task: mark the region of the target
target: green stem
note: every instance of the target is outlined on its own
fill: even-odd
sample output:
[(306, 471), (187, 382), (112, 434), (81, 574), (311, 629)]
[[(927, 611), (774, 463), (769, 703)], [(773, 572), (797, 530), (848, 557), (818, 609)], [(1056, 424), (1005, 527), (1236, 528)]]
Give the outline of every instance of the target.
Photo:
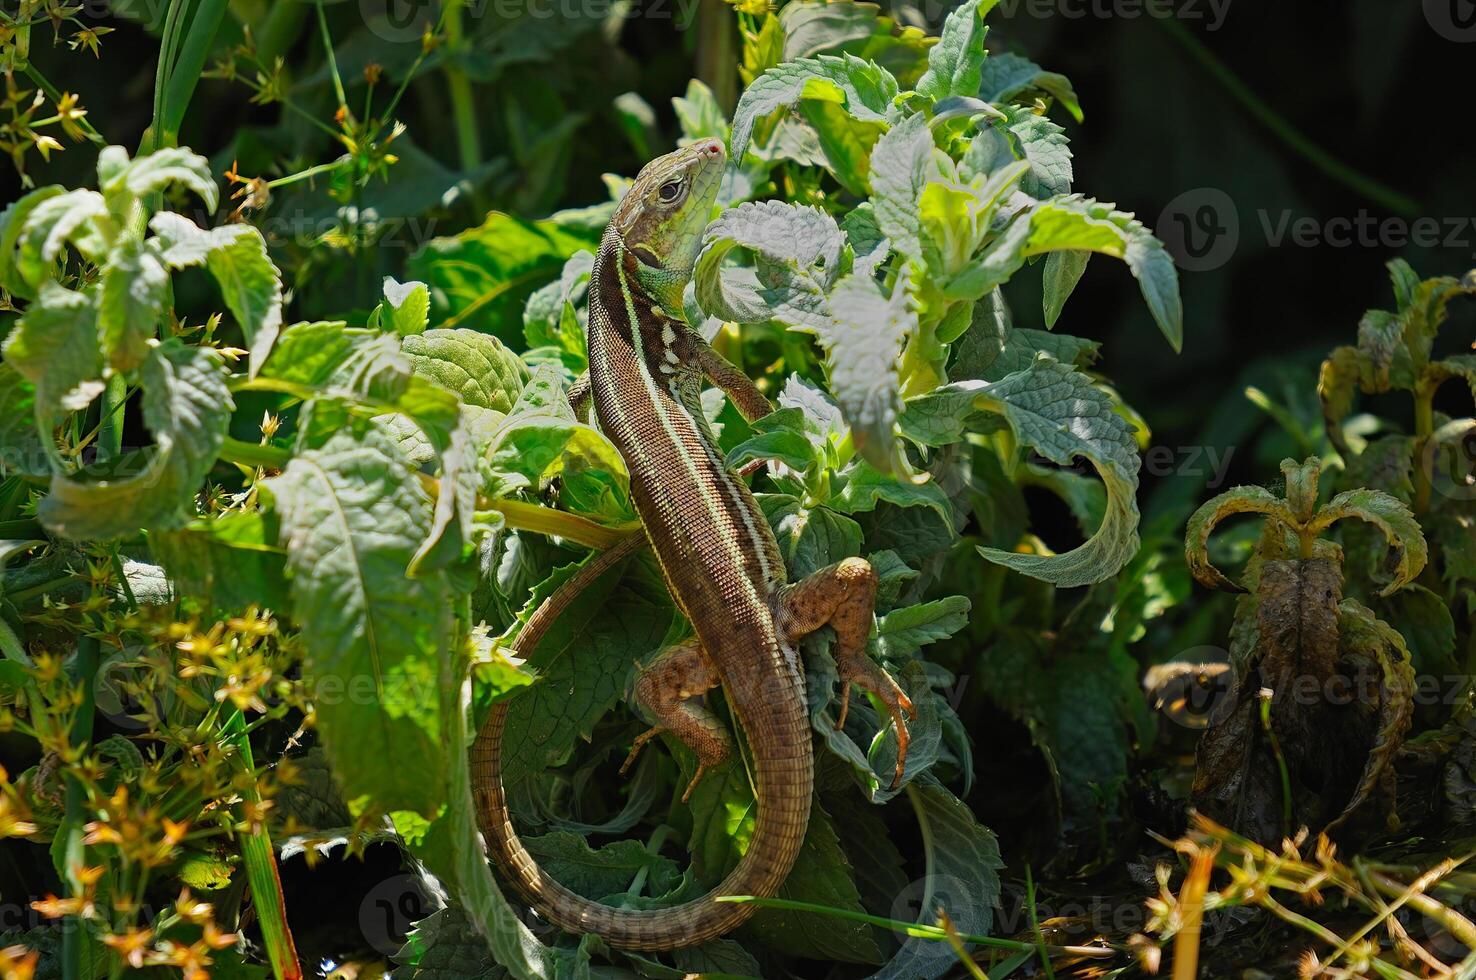
[(322, 0), (316, 0), (315, 5), (316, 15), (325, 51), (326, 60), (334, 86), (339, 108), (347, 109), (346, 95), (337, 64), (332, 41), (323, 7)]
[(1260, 704), (1260, 719), (1267, 736), (1279, 770), (1282, 794), (1282, 812), (1283, 834), (1289, 837), (1291, 833), (1293, 811), (1292, 806), (1292, 793), (1288, 768), (1272, 723), (1270, 712), (1272, 698), (1262, 697)]
[(163, 116), (157, 123), (163, 132), (156, 130), (157, 147), (177, 145), (180, 129), (202, 72), (213, 49), (216, 36), (229, 6), (228, 0), (202, 0), (191, 21), (183, 43), (171, 65), (162, 104)]
[[(69, 772), (66, 781), (65, 816), (63, 827), (65, 843), (61, 865), (58, 870), (69, 895), (81, 895), (82, 887), (74, 870), (85, 866), (84, 828), (87, 821), (85, 785)], [(74, 746), (85, 746), (91, 743), (94, 715), (94, 686), (100, 659), (100, 644), (96, 637), (84, 635), (78, 638), (75, 668), (75, 678), (80, 687), (81, 700), (70, 732), (69, 743)], [(62, 970), (64, 980), (83, 980), (82, 956), (87, 937), (86, 927), (79, 918), (69, 918), (63, 931)]]
[[(292, 934), (286, 918), (284, 900), (272, 841), (264, 823), (260, 823), (240, 838), (240, 847), (255, 910), (275, 980), (300, 980), (303, 976)], [(226, 743), (236, 748), (238, 770), (253, 777), (242, 794), (248, 804), (260, 804), (261, 796), (254, 774), (254, 760), (242, 712), (233, 709), (225, 719), (222, 727)]]
[(121, 453), (124, 419), (120, 410), (127, 396), (126, 383), (122, 374), (114, 374), (107, 382), (104, 390), (101, 408), (102, 416), (97, 439), (97, 458), (100, 462), (115, 457)]
[(1293, 151), (1329, 177), (1394, 213), (1408, 217), (1418, 215), (1419, 205), (1415, 200), (1390, 188), (1341, 162), (1296, 129), (1294, 125), (1258, 96), (1230, 69), (1212, 53), (1177, 20), (1171, 17), (1154, 18), (1227, 92), (1232, 99)]
[(466, 45), (462, 15), (463, 0), (447, 0), (444, 6), (443, 15), (449, 50), (445, 71), (457, 138), (459, 166), (464, 173), (470, 173), (480, 165), (482, 158), (471, 83), (460, 61), (465, 52)]
[(1416, 464), (1413, 469), (1413, 480), (1415, 492), (1414, 509), (1416, 515), (1423, 515), (1428, 511), (1432, 496), (1432, 483), (1426, 460), (1426, 448), (1434, 431), (1433, 410), (1434, 387), (1421, 381), (1414, 390), (1415, 442), (1413, 454)]

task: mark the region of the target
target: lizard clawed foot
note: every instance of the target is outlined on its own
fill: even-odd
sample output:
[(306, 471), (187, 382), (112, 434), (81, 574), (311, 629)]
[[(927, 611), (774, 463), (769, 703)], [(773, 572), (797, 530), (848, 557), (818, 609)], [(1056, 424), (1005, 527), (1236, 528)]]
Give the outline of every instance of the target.
[(633, 765), (647, 744), (664, 730), (661, 726), (655, 726), (635, 738), (630, 751), (620, 768), (619, 772), (623, 777)]
[(890, 787), (894, 789), (900, 784), (910, 743), (910, 733), (906, 718), (916, 718), (916, 708), (906, 694), (886, 670), (878, 665), (863, 653), (841, 655), (837, 662), (841, 685), (839, 716), (835, 725), (836, 730), (843, 729), (848, 713), (852, 685), (857, 686), (877, 696), (886, 707), (896, 727), (898, 746), (894, 777)]

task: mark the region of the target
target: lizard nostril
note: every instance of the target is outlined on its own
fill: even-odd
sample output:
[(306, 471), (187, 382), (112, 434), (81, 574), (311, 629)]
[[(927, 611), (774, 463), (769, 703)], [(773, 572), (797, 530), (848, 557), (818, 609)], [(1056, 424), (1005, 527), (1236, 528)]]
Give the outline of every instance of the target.
[(720, 141), (714, 140), (710, 140), (703, 144), (700, 151), (706, 156), (710, 158), (717, 158), (723, 155), (724, 149)]

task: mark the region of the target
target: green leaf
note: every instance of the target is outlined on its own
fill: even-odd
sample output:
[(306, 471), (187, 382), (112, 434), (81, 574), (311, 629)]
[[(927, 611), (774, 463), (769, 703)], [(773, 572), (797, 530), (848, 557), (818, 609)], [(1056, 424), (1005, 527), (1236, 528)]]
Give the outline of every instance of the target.
[(902, 507), (927, 506), (949, 527), (953, 526), (952, 508), (947, 496), (935, 481), (916, 483), (877, 470), (862, 460), (852, 462), (840, 475), (841, 487), (830, 500), (830, 506), (843, 513), (855, 514), (874, 510), (882, 500)]
[(118, 146), (109, 146), (100, 155), (98, 168), (100, 189), (114, 206), (114, 213), (123, 214), (127, 211), (127, 198), (140, 199), (154, 192), (161, 192), (176, 183), (200, 196), (208, 211), (214, 212), (218, 202), (218, 190), (206, 159), (184, 147), (169, 147), (127, 162), (127, 152)]
[(1065, 588), (1105, 580), (1118, 572), (1138, 548), (1136, 494), (1140, 464), (1131, 426), (1115, 410), (1111, 399), (1076, 370), (1048, 358), (1040, 358), (1028, 368), (993, 383), (968, 381), (954, 383), (914, 400), (922, 414), (968, 421), (973, 414), (983, 410), (999, 415), (1012, 430), (1018, 445), (1032, 448), (1058, 466), (1070, 466), (1077, 457), (1088, 460), (1102, 479), (1107, 495), (1107, 512), (1098, 530), (1079, 547), (1060, 555), (1021, 554), (993, 548), (980, 548), (987, 559)]
[(19, 374), (14, 365), (8, 362), (0, 362), (0, 478), (15, 474), (30, 476), (49, 475), (52, 470), (47, 447), (38, 431), (36, 418), (37, 398), (35, 386)]
[[(1042, 352), (1064, 364), (1085, 368), (1095, 359), (1101, 344), (1074, 336), (1014, 327), (1009, 309), (997, 288), (973, 308), (971, 326), (955, 345), (955, 358), (949, 373), (955, 378), (997, 381), (1010, 374), (1028, 369)], [(903, 426), (910, 436), (918, 414), (910, 403), (903, 417)], [(940, 441), (918, 438), (924, 445), (943, 445), (958, 439), (959, 430), (953, 430)]]
[(43, 202), (67, 192), (63, 187), (52, 185), (35, 190), (6, 206), (0, 214), (0, 287), (14, 295), (26, 299), (34, 299), (37, 293), (23, 278), (16, 266), (18, 242), (28, 222), (30, 214)]
[[(666, 637), (673, 612), (664, 584), (641, 563), (620, 574), (613, 572), (600, 577), (553, 625), (536, 650), (525, 652), (528, 663), (540, 679), (510, 702), (503, 753), (505, 783), (510, 786), (566, 759), (579, 739), (589, 737), (595, 725), (620, 699), (632, 662), (659, 649)], [(524, 609), (525, 617), (566, 577), (562, 572), (539, 586)]]
[(510, 411), (526, 381), (527, 373), (520, 359), (495, 337), (465, 328), (452, 329), (433, 329), (405, 337), (400, 348), (416, 373), (457, 394), (465, 404), (504, 413)]
[(223, 610), (238, 610), (257, 605), (282, 614), (291, 610), (285, 575), (285, 552), (278, 544), (275, 516), (253, 511), (234, 511), (217, 517), (196, 519), (177, 530), (151, 532), (148, 546), (178, 591), (204, 600)]
[(773, 531), (792, 580), (797, 580), (841, 559), (859, 554), (862, 541), (862, 531), (855, 521), (826, 507), (805, 507), (798, 498), (783, 494), (757, 494), (757, 499)]
[[(815, 329), (827, 322), (826, 292), (838, 273), (844, 238), (834, 220), (820, 209), (772, 201), (744, 204), (724, 212), (707, 230), (693, 274), (694, 291), (700, 307), (709, 315), (743, 324), (775, 319), (791, 326)], [(744, 249), (753, 253), (754, 267), (724, 267), (724, 261), (734, 249)]]
[(1008, 107), (1004, 110), (1007, 121), (995, 121), (994, 125), (1008, 133), (1014, 157), (1028, 162), (1031, 168), (1021, 181), (1022, 190), (1034, 197), (1044, 199), (1052, 196), (1069, 194), (1073, 178), (1072, 154), (1064, 130), (1047, 117), (1022, 108)]
[(394, 961), (405, 969), (395, 971), (409, 980), (505, 980), (511, 975), (507, 969), (489, 961), (486, 943), (461, 909), (451, 906), (435, 911), (429, 916), (416, 922), (404, 945), (393, 957)]
[(110, 253), (102, 272), (102, 285), (98, 311), (98, 322), (104, 354), (112, 368), (119, 371), (131, 371), (142, 363), (156, 334), (169, 297), (170, 280), (157, 243), (127, 240)]
[(282, 324), (282, 286), (280, 274), (269, 257), (265, 241), (254, 225), (234, 224), (206, 230), (179, 215), (166, 212), (154, 216), (149, 224), (163, 246), (163, 261), (172, 268), (182, 268), (204, 264), (218, 285), (227, 308), (236, 319), (250, 352), (250, 371), (254, 378), (270, 353)]
[(1094, 251), (1124, 260), (1136, 278), (1155, 321), (1176, 352), (1182, 345), (1182, 307), (1175, 264), (1160, 242), (1129, 213), (1114, 211), (1113, 207), (1075, 194), (1040, 202), (1012, 224), (984, 254), (976, 267), (959, 272), (944, 288), (945, 295), (955, 298), (975, 298), (1004, 282), (1030, 257), (1061, 250)]
[(627, 890), (636, 874), (643, 869), (647, 871), (646, 887), (649, 894), (659, 896), (669, 893), (681, 883), (681, 871), (672, 859), (648, 852), (641, 842), (628, 839), (615, 841), (596, 849), (591, 847), (582, 835), (565, 831), (555, 831), (544, 835), (523, 838), (523, 844), (542, 869), (565, 887), (586, 898), (597, 901), (619, 895)]
[(1428, 549), (1421, 527), (1408, 506), (1393, 496), (1377, 490), (1356, 489), (1339, 493), (1319, 510), (1307, 529), (1310, 534), (1320, 533), (1337, 521), (1351, 518), (1370, 523), (1383, 534), (1389, 545), (1394, 562), (1392, 578), (1379, 594), (1389, 596), (1418, 577), (1428, 561)]
[(428, 287), (423, 283), (413, 281), (402, 284), (388, 275), (383, 282), (384, 299), (382, 307), (386, 314), (383, 325), (404, 337), (424, 333), (428, 324), (430, 299)]
[[(1066, 302), (1084, 273), (1092, 253), (1084, 250), (1060, 250), (1048, 254), (1043, 275), (1043, 315), (1047, 329), (1052, 329), (1058, 320)], [(1057, 359), (1067, 361), (1071, 359), (1062, 357)]]
[(861, 197), (869, 193), (870, 154), (887, 127), (883, 121), (856, 119), (842, 105), (828, 99), (805, 99), (798, 102), (799, 113), (814, 132), (827, 167), (844, 189)]
[(494, 211), (481, 225), (451, 237), (433, 239), (410, 259), (408, 273), (431, 288), (431, 321), (442, 327), (467, 327), (512, 342), (520, 336), (521, 314), (528, 297), (538, 286), (558, 276), (566, 260), (578, 250), (593, 247), (588, 237), (573, 234), (552, 220), (528, 222)]
[(903, 282), (897, 282), (888, 296), (870, 276), (850, 274), (837, 283), (829, 297), (829, 319), (819, 324), (814, 333), (825, 352), (831, 390), (851, 429), (856, 449), (876, 469), (897, 474), (911, 473), (904, 450), (894, 433), (901, 404), (897, 363), (903, 341), (917, 329), (917, 317)]
[(1065, 76), (1045, 71), (1028, 59), (1013, 53), (994, 53), (986, 60), (982, 68), (978, 96), (991, 103), (1005, 103), (1035, 89), (1050, 95), (1061, 103), (1079, 124), (1084, 118), (1079, 102), (1070, 82)]
[(898, 91), (897, 82), (886, 69), (848, 54), (839, 56), (825, 55), (781, 64), (767, 70), (747, 87), (734, 111), (730, 153), (732, 160), (742, 160), (756, 122), (783, 106), (792, 106), (802, 98), (824, 99), (837, 102), (851, 115), (860, 120), (884, 120)]
[(410, 579), (406, 570), (432, 525), (432, 506), (413, 471), (381, 424), (360, 421), (333, 434), (321, 447), (297, 453), (282, 474), (263, 483), (280, 521), (280, 545), (286, 550), (292, 600), (303, 641), (306, 682), (314, 694), (318, 730), (349, 801), (366, 796), (382, 809), (434, 815), (446, 801), (447, 767), (441, 712), (450, 709), (441, 697), (441, 666), (453, 633), (449, 588), (441, 572)]
[(318, 388), (326, 383), (348, 358), (354, 346), (343, 321), (304, 321), (289, 325), (282, 330), (270, 353), (265, 357), (258, 371), (260, 377), (294, 382)]
[(729, 128), (726, 116), (710, 88), (701, 80), (694, 78), (689, 80), (684, 97), (673, 97), (672, 104), (680, 127), (685, 138), (693, 141), (710, 137), (726, 139)]
[(902, 608), (878, 617), (877, 630), (878, 646), (887, 660), (893, 662), (903, 662), (928, 645), (951, 636), (967, 625), (971, 602), (967, 597), (954, 595), (938, 600)]
[(871, 203), (877, 227), (895, 249), (912, 259), (920, 259), (922, 255), (919, 198), (933, 170), (934, 143), (925, 117), (917, 113), (894, 126), (876, 142), (870, 159)]
[(38, 505), (38, 518), (53, 532), (75, 540), (119, 537), (143, 529), (167, 529), (179, 526), (195, 514), (195, 495), (218, 455), (234, 405), (227, 381), (227, 369), (214, 349), (186, 347), (173, 339), (153, 349), (139, 372), (144, 391), (142, 403), (144, 423), (156, 440), (152, 447), (86, 468), (76, 474), (54, 473), (49, 495)]
[(951, 96), (974, 96), (980, 88), (981, 69), (985, 59), (984, 43), (988, 30), (983, 23), (984, 15), (994, 2), (986, 2), (981, 10), (980, 0), (969, 0), (950, 12), (944, 24), (939, 41), (928, 52), (928, 69), (918, 81), (916, 92), (935, 101)]
[(1211, 563), (1208, 552), (1209, 539), (1216, 526), (1228, 517), (1239, 514), (1258, 514), (1274, 519), (1289, 528), (1296, 526), (1296, 518), (1281, 499), (1260, 486), (1240, 486), (1216, 496), (1199, 507), (1190, 518), (1186, 526), (1185, 545), (1186, 560), (1190, 571), (1197, 580), (1208, 587), (1238, 592), (1245, 590), (1227, 578)]
[(52, 278), (64, 246), (70, 241), (85, 258), (96, 263), (103, 261), (111, 241), (111, 232), (107, 231), (108, 210), (103, 196), (92, 190), (71, 190), (36, 201), (27, 213), (22, 211), (17, 217), (24, 216), (24, 223), (19, 230), (14, 268), (27, 290), (39, 289), (43, 281)]
[(103, 367), (98, 344), (94, 301), (89, 294), (73, 291), (50, 281), (43, 283), (37, 299), (16, 322), (0, 351), (8, 364), (35, 386), (35, 419), (44, 439), (49, 439), (51, 430), (64, 412), (84, 410), (101, 391)]
[[(998, 872), (1003, 866), (995, 834), (978, 824), (970, 810), (932, 777), (925, 775), (908, 786), (906, 791), (921, 828), (927, 870), (919, 900), (919, 924), (934, 925), (941, 906), (959, 932), (986, 936), (991, 931), (992, 913), (1001, 895)], [(946, 944), (914, 937), (907, 939), (899, 952), (869, 980), (933, 980), (957, 966), (957, 960)]]

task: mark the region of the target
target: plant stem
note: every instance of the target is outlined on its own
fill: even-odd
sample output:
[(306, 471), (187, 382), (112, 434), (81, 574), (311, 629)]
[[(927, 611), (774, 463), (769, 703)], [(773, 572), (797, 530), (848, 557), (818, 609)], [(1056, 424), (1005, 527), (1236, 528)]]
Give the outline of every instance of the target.
[(1422, 381), (1415, 386), (1414, 397), (1415, 443), (1413, 453), (1415, 464), (1412, 475), (1415, 492), (1414, 509), (1416, 515), (1423, 515), (1428, 511), (1432, 496), (1432, 486), (1431, 473), (1427, 467), (1426, 450), (1434, 430), (1433, 411), (1434, 386)]
[(1326, 175), (1392, 212), (1407, 217), (1418, 215), (1419, 205), (1415, 200), (1390, 188), (1341, 162), (1296, 129), (1292, 123), (1259, 97), (1227, 66), (1212, 53), (1177, 20), (1171, 17), (1157, 17), (1156, 22), (1172, 36), (1227, 92), (1233, 100), (1292, 150)]
[(326, 17), (321, 0), (316, 0), (315, 7), (318, 23), (324, 47), (326, 60), (334, 86), (339, 108), (347, 110), (346, 96), (341, 77), (336, 63), (336, 59), (330, 32), (326, 21)]
[[(86, 864), (83, 840), (86, 817), (86, 786), (69, 772), (66, 781), (65, 816), (63, 827), (65, 843), (61, 865), (58, 870), (69, 895), (78, 895), (83, 890), (75, 870)], [(69, 742), (74, 746), (83, 746), (91, 743), (94, 715), (94, 685), (100, 659), (100, 646), (97, 637), (84, 635), (78, 638), (75, 667), (75, 678), (80, 687), (81, 700), (71, 728)], [(85, 926), (80, 918), (71, 917), (63, 928), (62, 970), (64, 980), (84, 980), (81, 968), (83, 950), (87, 937)]]
[(463, 172), (469, 174), (481, 164), (481, 151), (471, 83), (459, 60), (466, 46), (462, 16), (463, 0), (446, 0), (443, 12), (443, 20), (450, 50), (445, 69), (457, 139), (459, 166)]
[[(301, 980), (303, 975), (292, 934), (286, 919), (283, 894), (272, 842), (264, 823), (255, 823), (252, 829), (240, 838), (240, 847), (258, 921), (276, 980)], [(222, 726), (226, 742), (236, 748), (239, 770), (253, 776), (249, 786), (242, 794), (247, 804), (260, 804), (261, 795), (254, 777), (254, 760), (242, 712), (237, 709), (228, 714)]]
[(120, 410), (127, 396), (126, 383), (121, 374), (114, 374), (107, 382), (103, 394), (101, 409), (102, 416), (97, 435), (97, 457), (100, 462), (120, 455), (123, 435), (123, 418)]

